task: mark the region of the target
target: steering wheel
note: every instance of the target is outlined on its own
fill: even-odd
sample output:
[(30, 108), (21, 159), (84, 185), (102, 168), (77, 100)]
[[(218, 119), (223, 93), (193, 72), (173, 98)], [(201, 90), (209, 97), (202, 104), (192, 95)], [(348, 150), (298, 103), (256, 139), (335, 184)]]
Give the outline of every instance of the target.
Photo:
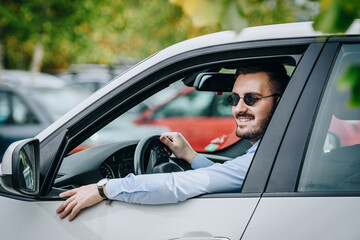
[[(183, 171), (185, 170), (170, 159), (169, 153), (171, 153), (170, 149), (164, 144), (160, 140), (160, 135), (152, 135), (142, 139), (138, 144), (135, 150), (134, 159), (134, 169), (136, 175), (144, 174), (161, 173), (165, 173)], [(164, 149), (167, 148), (168, 152)]]

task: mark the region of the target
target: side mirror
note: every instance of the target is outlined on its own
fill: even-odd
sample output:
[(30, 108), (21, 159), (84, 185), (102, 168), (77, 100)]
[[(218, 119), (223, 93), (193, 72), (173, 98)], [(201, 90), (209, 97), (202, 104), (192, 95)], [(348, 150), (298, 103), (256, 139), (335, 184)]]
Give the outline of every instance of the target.
[(39, 164), (39, 139), (25, 139), (13, 143), (9, 146), (4, 155), (3, 160), (0, 167), (0, 181), (2, 186), (7, 190), (14, 193), (20, 192), (20, 193), (33, 196), (37, 195), (39, 191), (39, 181), (40, 177)]

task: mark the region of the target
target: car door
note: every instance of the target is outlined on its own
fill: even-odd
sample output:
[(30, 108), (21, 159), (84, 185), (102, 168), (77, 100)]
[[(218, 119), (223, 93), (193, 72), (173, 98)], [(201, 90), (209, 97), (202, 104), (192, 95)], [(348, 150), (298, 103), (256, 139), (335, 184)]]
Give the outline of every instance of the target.
[[(16, 238), (28, 237), (39, 238), (50, 235), (52, 239), (82, 239), (86, 238), (105, 239), (121, 238), (128, 239), (240, 239), (257, 205), (263, 191), (284, 132), (304, 84), (303, 80), (310, 72), (324, 44), (324, 40), (299, 38), (292, 40), (276, 40), (255, 42), (243, 44), (228, 44), (191, 51), (160, 61), (148, 69), (143, 70), (141, 63), (134, 71), (141, 70), (123, 84), (121, 78), (111, 83), (92, 97), (97, 99), (93, 104), (83, 109), (73, 118), (67, 119), (68, 115), (45, 130), (53, 132), (40, 142), (40, 176), (41, 182), (39, 195), (34, 198), (2, 191), (0, 199), (0, 210), (6, 217), (7, 228), (3, 229), (2, 234)], [(194, 198), (181, 203), (152, 206), (125, 203), (112, 201), (109, 205), (103, 202), (83, 211), (73, 222), (59, 219), (54, 210), (64, 201), (57, 196), (67, 188), (53, 185), (55, 179), (62, 177), (61, 164), (65, 162), (67, 154), (79, 144), (106, 124), (134, 106), (136, 102), (169, 84), (176, 79), (183, 79), (199, 71), (219, 67), (219, 63), (228, 67), (245, 60), (262, 58), (269, 59), (285, 59), (292, 58), (297, 65), (291, 81), (298, 88), (282, 100), (269, 126), (271, 130), (261, 142), (253, 163), (255, 169), (248, 174), (241, 192), (212, 194)], [(92, 162), (81, 164), (74, 161), (71, 170), (78, 171), (90, 167)], [(95, 179), (85, 179), (84, 181), (95, 180), (100, 173), (97, 168), (90, 175)], [(267, 155), (266, 161), (261, 157)], [(260, 170), (261, 174), (253, 174)], [(280, 127), (275, 132), (275, 126)], [(77, 180), (83, 180), (79, 176)], [(285, 99), (289, 100), (286, 104)]]
[(359, 137), (360, 107), (355, 104), (351, 106), (351, 99), (359, 97), (359, 89), (349, 83), (359, 82), (358, 78), (349, 78), (349, 71), (355, 73), (352, 69), (360, 64), (360, 42), (358, 37), (346, 38), (330, 38), (308, 80), (284, 137), (273, 169), (264, 193), (242, 239), (360, 239), (360, 144)]

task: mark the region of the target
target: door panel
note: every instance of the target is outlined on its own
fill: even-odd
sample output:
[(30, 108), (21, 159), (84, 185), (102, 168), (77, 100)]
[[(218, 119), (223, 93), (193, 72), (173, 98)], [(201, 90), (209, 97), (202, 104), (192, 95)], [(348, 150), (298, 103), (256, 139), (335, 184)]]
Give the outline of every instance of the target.
[(310, 197), (312, 198), (293, 197), (287, 198), (281, 197), (262, 198), (252, 219), (242, 239), (246, 240), (257, 239), (293, 239), (291, 240), (318, 239), (337, 240), (341, 239), (345, 240), (360, 239), (360, 209), (359, 198), (355, 197)]
[(286, 132), (265, 192), (248, 226), (242, 239), (360, 239), (360, 145), (354, 136), (359, 137), (358, 125), (360, 121), (360, 103), (349, 105), (350, 99), (358, 94), (355, 88), (345, 84), (346, 80), (355, 81), (347, 72), (360, 63), (360, 44), (344, 44), (333, 42), (325, 47), (310, 77)]
[(258, 201), (258, 198), (197, 198), (176, 204), (152, 206), (125, 203), (121, 202), (112, 202), (107, 206), (104, 201), (94, 207), (82, 211), (76, 219), (69, 223), (67, 219), (60, 220), (55, 210), (62, 203), (58, 201), (40, 202), (29, 202), (0, 197), (0, 211), (3, 217), (6, 216), (6, 226), (2, 224), (1, 236), (7, 236), (3, 239), (23, 239), (31, 237), (31, 239), (152, 239), (165, 239), (208, 236), (226, 237), (230, 239), (239, 239)]

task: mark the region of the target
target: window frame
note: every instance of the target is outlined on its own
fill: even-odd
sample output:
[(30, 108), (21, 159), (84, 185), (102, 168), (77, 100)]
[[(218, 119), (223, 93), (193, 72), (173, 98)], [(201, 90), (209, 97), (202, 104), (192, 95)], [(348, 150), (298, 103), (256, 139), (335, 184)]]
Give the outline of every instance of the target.
[(297, 192), (297, 187), (301, 172), (303, 163), (309, 142), (311, 132), (318, 110), (321, 100), (324, 91), (332, 69), (342, 45), (346, 43), (359, 43), (359, 37), (348, 38), (338, 37), (332, 37), (327, 42), (308, 80), (283, 139), (282, 144), (277, 155), (273, 169), (266, 187), (266, 191), (263, 197), (283, 196), (287, 196), (291, 197), (296, 196), (359, 196), (360, 192)]
[(307, 50), (297, 66), (283, 95), (268, 127), (261, 141), (250, 168), (243, 187), (243, 192), (264, 192), (270, 180), (271, 184), (270, 171), (272, 178), (276, 177), (281, 178), (279, 184), (283, 184), (283, 175), (286, 174), (287, 168), (291, 168), (291, 164), (282, 165), (281, 172), (275, 174), (273, 169), (275, 163), (275, 168), (279, 165), (278, 152), (283, 148), (286, 154), (287, 147), (284, 147), (284, 138), (290, 125), (300, 97), (315, 64), (317, 64), (318, 58), (324, 46), (326, 39), (322, 39), (309, 45)]

